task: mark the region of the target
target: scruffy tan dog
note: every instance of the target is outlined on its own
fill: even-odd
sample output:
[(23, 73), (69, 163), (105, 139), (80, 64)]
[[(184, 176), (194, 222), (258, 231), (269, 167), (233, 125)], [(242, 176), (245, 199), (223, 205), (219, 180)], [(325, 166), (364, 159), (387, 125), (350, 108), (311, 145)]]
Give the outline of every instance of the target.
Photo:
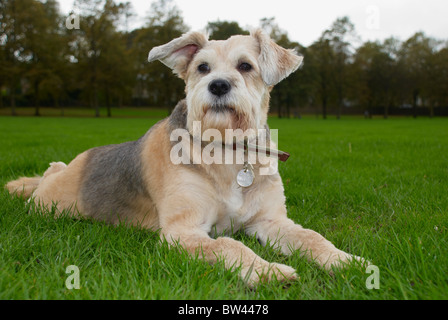
[[(273, 279), (290, 280), (298, 277), (292, 267), (264, 260), (243, 244), (226, 236), (210, 237), (242, 229), (250, 235), (255, 235), (263, 244), (270, 243), (287, 255), (297, 251), (326, 269), (341, 265), (353, 259), (363, 260), (338, 249), (318, 233), (305, 229), (288, 218), (282, 182), (277, 170), (272, 174), (259, 174), (259, 168), (276, 166), (278, 160), (272, 156), (267, 164), (251, 163), (249, 169), (246, 155), (243, 172), (254, 174), (243, 177), (248, 185), (240, 186), (239, 176), (244, 166), (240, 163), (221, 164), (213, 163), (173, 163), (172, 150), (177, 141), (172, 142), (171, 135), (175, 130), (184, 130), (194, 138), (194, 123), (200, 123), (200, 135), (210, 128), (225, 134), (226, 129), (256, 130), (265, 128), (269, 106), (269, 93), (273, 86), (296, 70), (303, 60), (293, 51), (278, 46), (262, 30), (255, 30), (248, 36), (234, 36), (225, 41), (209, 41), (202, 32), (190, 32), (164, 45), (151, 49), (148, 61), (160, 60), (186, 82), (186, 99), (179, 102), (171, 116), (155, 125), (137, 141), (91, 149), (77, 156), (68, 166), (61, 162), (53, 163), (41, 178), (21, 178), (6, 185), (9, 191), (31, 199), (39, 206), (47, 208), (55, 205), (57, 212), (66, 211), (115, 224), (122, 221), (154, 230), (160, 229), (161, 237), (212, 263), (222, 259), (226, 267), (239, 270), (241, 277), (250, 285)], [(181, 145), (189, 147), (194, 143), (193, 139)], [(193, 150), (187, 158), (191, 159), (198, 152)], [(206, 148), (201, 140), (199, 152)], [(235, 139), (239, 141), (244, 138), (236, 134)]]

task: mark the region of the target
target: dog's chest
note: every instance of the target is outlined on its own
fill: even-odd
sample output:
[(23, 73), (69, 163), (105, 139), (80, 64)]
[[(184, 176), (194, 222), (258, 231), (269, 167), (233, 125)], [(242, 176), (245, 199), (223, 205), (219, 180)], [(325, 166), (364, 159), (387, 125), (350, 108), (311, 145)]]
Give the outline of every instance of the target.
[(224, 233), (228, 233), (240, 229), (243, 224), (255, 214), (253, 199), (247, 196), (247, 194), (235, 181), (226, 192), (222, 194), (218, 217), (215, 226), (217, 234)]
[(223, 206), (222, 211), (223, 209), (225, 216), (237, 217), (244, 204), (244, 199), (242, 187), (238, 186), (236, 182), (234, 182), (230, 188), (228, 193), (227, 196), (223, 197)]

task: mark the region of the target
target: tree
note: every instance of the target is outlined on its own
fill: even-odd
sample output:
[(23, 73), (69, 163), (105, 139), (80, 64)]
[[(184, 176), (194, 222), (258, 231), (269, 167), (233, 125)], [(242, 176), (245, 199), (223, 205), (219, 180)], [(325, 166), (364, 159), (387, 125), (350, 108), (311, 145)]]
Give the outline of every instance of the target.
[(426, 65), (426, 70), (427, 74), (426, 81), (422, 86), (422, 93), (425, 97), (429, 110), (429, 116), (432, 118), (435, 114), (435, 108), (441, 106), (447, 106), (447, 100), (448, 84), (448, 51), (446, 46), (439, 47), (440, 43), (436, 43), (432, 52), (427, 58)]
[(379, 42), (366, 42), (360, 47), (356, 51), (352, 68), (352, 72), (355, 80), (352, 85), (357, 93), (356, 97), (359, 104), (365, 106), (370, 118), (373, 112), (372, 107), (377, 106), (384, 106), (384, 118), (388, 118), (390, 102), (390, 92), (392, 88), (392, 82), (394, 66), (394, 61), (384, 49), (384, 48)]
[(147, 63), (148, 51), (152, 48), (166, 43), (188, 31), (188, 27), (184, 23), (180, 11), (172, 0), (160, 0), (152, 3), (150, 13), (147, 19), (148, 22), (146, 26), (137, 30), (132, 33), (133, 60), (135, 62), (134, 69), (136, 73), (137, 82), (136, 87), (137, 89), (138, 101), (141, 101), (146, 94), (150, 104), (158, 106), (166, 106), (169, 114), (175, 105), (184, 95), (184, 83), (174, 75), (170, 69), (160, 63)]
[(334, 67), (332, 63), (334, 56), (329, 40), (322, 37), (320, 39), (312, 44), (308, 49), (308, 63), (305, 61), (304, 69), (308, 71), (307, 74), (311, 75), (309, 80), (311, 84), (312, 88), (310, 92), (312, 96), (312, 100), (321, 104), (322, 108), (322, 115), (323, 119), (327, 118), (328, 105), (332, 96), (332, 79), (334, 79)]
[[(114, 99), (118, 101), (118, 105), (121, 106), (123, 97), (126, 93), (130, 92), (135, 82), (135, 74), (132, 69), (132, 59), (130, 47), (127, 47), (127, 37), (126, 33), (117, 31), (115, 25), (115, 29), (111, 30), (107, 37), (107, 43), (102, 44), (101, 58), (98, 63), (99, 74), (98, 75), (99, 86), (103, 94), (107, 112), (107, 117), (111, 117), (111, 106)], [(105, 3), (109, 6), (110, 15), (113, 15), (114, 23), (118, 22), (120, 18), (129, 16), (129, 12), (130, 8), (129, 3), (116, 5), (112, 3)]]
[(21, 75), (24, 71), (24, 62), (25, 58), (23, 56), (25, 36), (24, 31), (26, 24), (26, 17), (28, 9), (34, 4), (34, 0), (23, 0), (19, 1), (15, 0), (4, 0), (0, 2), (0, 20), (1, 48), (2, 51), (0, 73), (3, 84), (9, 88), (11, 111), (12, 115), (16, 116), (16, 97), (19, 86)]
[[(129, 103), (140, 105), (165, 106), (170, 113), (176, 102), (184, 97), (185, 84), (161, 63), (147, 63), (149, 49), (166, 43), (188, 31), (181, 12), (173, 0), (159, 0), (152, 2), (150, 12), (143, 27), (128, 32), (127, 20), (132, 15), (130, 3), (118, 3), (113, 0), (76, 0), (73, 11), (79, 18), (80, 28), (68, 30), (59, 9), (57, 0), (0, 0), (0, 88), (4, 96), (0, 98), (0, 107), (5, 103), (11, 107), (11, 114), (16, 115), (16, 106), (29, 105), (34, 107), (36, 116), (40, 114), (40, 106), (52, 104), (64, 113), (63, 106), (69, 103), (76, 105), (88, 105), (94, 109), (96, 117), (100, 115), (100, 106), (107, 106), (107, 115), (111, 117), (111, 106)], [(391, 107), (411, 105), (414, 118), (423, 107), (428, 108), (430, 117), (435, 116), (440, 109), (448, 106), (448, 43), (431, 38), (420, 31), (402, 43), (393, 37), (381, 42), (366, 42), (354, 49), (359, 40), (351, 22), (346, 16), (334, 21), (308, 49), (292, 40), (273, 18), (262, 18), (259, 25), (280, 45), (287, 48), (294, 48), (305, 57), (302, 67), (276, 86), (270, 93), (273, 108), (278, 112), (279, 117), (290, 117), (293, 111), (296, 116), (302, 106), (310, 106), (322, 112), (323, 118), (327, 118), (329, 112), (335, 111), (339, 119), (345, 105), (356, 104), (371, 115), (381, 108), (386, 119), (389, 115)], [(236, 34), (249, 34), (237, 22), (217, 20), (206, 24), (211, 39), (222, 40)]]
[(337, 107), (337, 118), (340, 119), (342, 108), (344, 104), (344, 100), (349, 82), (347, 69), (350, 62), (353, 49), (353, 43), (358, 40), (353, 23), (349, 19), (348, 17), (343, 17), (337, 19), (328, 30), (324, 31), (322, 38), (329, 41), (329, 44), (333, 52), (331, 56), (333, 60), (332, 62), (333, 70), (333, 89), (335, 90)]
[(401, 46), (401, 41), (393, 37), (391, 37), (384, 40), (382, 46), (382, 50), (388, 57), (389, 64), (386, 71), (388, 75), (388, 80), (387, 82), (390, 86), (388, 93), (388, 101), (386, 102), (384, 114), (386, 119), (388, 116), (390, 107), (394, 106), (398, 106), (402, 103), (404, 94), (403, 95), (404, 89), (403, 85), (405, 82), (405, 70), (403, 69), (403, 65), (399, 63), (399, 53)]
[(448, 42), (444, 47), (439, 50), (433, 57), (433, 62), (432, 62), (436, 69), (434, 77), (429, 85), (433, 88), (432, 94), (433, 104), (439, 107), (448, 107)]
[(67, 88), (65, 84), (67, 82), (69, 75), (67, 71), (68, 68), (69, 38), (64, 27), (65, 23), (65, 19), (61, 14), (59, 10), (59, 6), (56, 0), (48, 0), (42, 5), (47, 19), (47, 31), (45, 37), (45, 44), (46, 48), (43, 50), (45, 70), (46, 70), (45, 74), (39, 85), (40, 98), (48, 100), (51, 99), (53, 103), (54, 107), (59, 107), (59, 100), (66, 95)]
[(359, 40), (355, 32), (354, 26), (347, 17), (337, 18), (330, 28), (324, 31), (318, 40), (313, 43), (308, 49), (309, 56), (308, 61), (310, 62), (303, 67), (309, 70), (308, 74), (312, 77), (309, 80), (313, 83), (312, 98), (313, 101), (319, 101), (322, 106), (322, 115), (325, 120), (327, 117), (329, 103), (335, 103), (337, 107), (337, 117), (339, 120), (350, 86), (352, 73), (349, 72), (353, 53), (353, 43)]
[(24, 27), (23, 57), (25, 61), (26, 71), (22, 76), (28, 80), (33, 97), (32, 101), (35, 108), (35, 115), (40, 116), (40, 99), (46, 95), (52, 95), (56, 101), (62, 89), (62, 81), (57, 70), (63, 62), (63, 50), (66, 46), (65, 39), (60, 32), (60, 26), (62, 22), (57, 2), (53, 0), (49, 0), (44, 3), (37, 1), (32, 1), (26, 11), (26, 15), (27, 22)]
[(72, 51), (77, 64), (78, 73), (79, 87), (84, 93), (88, 101), (90, 106), (94, 108), (96, 117), (100, 116), (99, 100), (101, 94), (107, 107), (108, 112), (108, 116), (111, 116), (110, 108), (111, 100), (111, 92), (114, 91), (119, 94), (126, 90), (126, 86), (123, 80), (127, 78), (125, 74), (127, 70), (131, 71), (129, 57), (131, 56), (126, 52), (125, 42), (126, 38), (118, 33), (116, 24), (122, 16), (127, 15), (129, 5), (125, 4), (117, 4), (112, 0), (77, 0), (75, 6), (80, 13), (80, 28), (72, 30), (76, 38), (72, 43)]
[(437, 43), (434, 39), (426, 37), (423, 32), (418, 32), (403, 43), (399, 52), (399, 62), (405, 71), (406, 87), (405, 91), (406, 97), (412, 102), (413, 116), (415, 119), (418, 115), (417, 106), (418, 108), (419, 99), (424, 104), (428, 94), (427, 85), (430, 81), (430, 62), (434, 54)]
[(231, 21), (232, 22), (225, 21), (221, 21), (217, 21), (208, 23), (206, 29), (209, 33), (210, 39), (217, 40), (225, 40), (234, 35), (248, 35), (249, 32), (241, 28), (237, 22)]

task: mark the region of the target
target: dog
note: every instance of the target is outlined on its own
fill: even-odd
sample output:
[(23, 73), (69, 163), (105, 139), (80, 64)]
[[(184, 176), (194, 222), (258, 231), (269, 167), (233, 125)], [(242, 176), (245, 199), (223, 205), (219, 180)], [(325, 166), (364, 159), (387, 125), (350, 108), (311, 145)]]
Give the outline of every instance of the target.
[[(194, 139), (186, 139), (180, 147), (190, 147), (200, 139), (199, 144), (183, 159), (189, 160), (206, 148), (202, 136), (209, 128), (223, 134), (232, 129), (241, 132), (252, 130), (253, 134), (232, 136), (234, 143), (261, 138), (257, 130), (266, 129), (270, 95), (272, 87), (298, 69), (304, 59), (293, 50), (278, 46), (262, 29), (255, 29), (248, 35), (235, 35), (224, 41), (211, 41), (203, 32), (190, 32), (163, 45), (153, 48), (149, 53), (148, 62), (159, 60), (185, 81), (185, 99), (179, 102), (169, 117), (157, 123), (137, 141), (94, 148), (81, 153), (67, 165), (61, 162), (52, 163), (42, 177), (24, 177), (6, 184), (6, 189), (28, 199), (41, 209), (54, 207), (57, 215), (66, 212), (73, 216), (87, 217), (117, 225), (121, 221), (151, 230), (159, 230), (161, 239), (173, 246), (179, 246), (210, 263), (223, 261), (226, 268), (236, 270), (249, 287), (272, 280), (293, 282), (298, 276), (293, 267), (264, 260), (242, 243), (231, 238), (231, 232), (240, 230), (257, 237), (264, 246), (267, 242), (287, 256), (296, 252), (330, 271), (335, 267), (341, 267), (353, 260), (364, 261), (363, 259), (340, 250), (318, 233), (302, 227), (287, 217), (283, 183), (277, 170), (270, 174), (260, 174), (260, 169), (275, 168), (279, 158), (271, 155), (265, 164), (248, 162), (247, 155), (243, 153), (244, 163), (218, 164), (203, 161), (172, 163), (172, 151), (177, 142), (170, 138), (175, 130), (181, 130)], [(243, 178), (248, 185), (239, 185), (239, 174), (247, 174)], [(268, 147), (276, 147), (267, 133)], [(212, 141), (226, 147), (228, 140)]]

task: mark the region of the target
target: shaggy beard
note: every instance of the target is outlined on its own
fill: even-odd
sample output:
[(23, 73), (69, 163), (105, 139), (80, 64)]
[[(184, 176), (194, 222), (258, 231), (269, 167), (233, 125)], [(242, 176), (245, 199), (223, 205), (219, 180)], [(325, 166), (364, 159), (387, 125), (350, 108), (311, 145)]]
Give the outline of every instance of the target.
[[(201, 135), (208, 129), (214, 129), (220, 132), (222, 139), (225, 139), (226, 129), (233, 129), (235, 133), (242, 132), (255, 132), (257, 127), (253, 119), (245, 114), (237, 112), (234, 107), (222, 106), (214, 106), (212, 107), (203, 105), (201, 109), (200, 113), (194, 115), (189, 113), (189, 122), (188, 120), (190, 134), (191, 133), (193, 121), (201, 121)], [(245, 139), (243, 135), (236, 134), (236, 141)]]
[[(252, 107), (260, 104), (257, 98), (249, 94), (240, 96), (238, 101), (233, 100), (231, 95), (220, 97), (210, 97), (209, 93), (204, 93), (200, 91), (196, 92), (193, 91), (191, 95), (187, 97), (188, 110), (187, 123), (188, 130), (192, 133), (193, 121), (201, 121), (201, 134), (208, 129), (214, 129), (219, 131), (224, 140), (226, 129), (231, 129), (242, 132), (251, 131), (257, 131), (257, 129), (264, 128), (264, 124), (261, 123), (261, 115), (256, 113), (261, 111), (259, 107)], [(237, 142), (239, 140), (240, 134), (236, 134)]]

